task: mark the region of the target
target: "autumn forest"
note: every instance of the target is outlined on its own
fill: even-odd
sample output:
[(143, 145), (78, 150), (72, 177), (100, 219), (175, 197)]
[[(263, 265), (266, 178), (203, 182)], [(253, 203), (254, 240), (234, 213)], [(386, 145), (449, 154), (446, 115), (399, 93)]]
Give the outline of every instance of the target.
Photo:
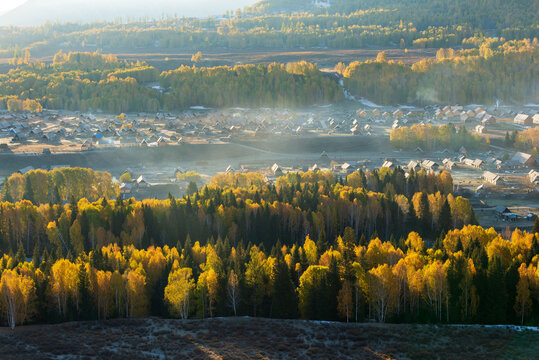
[(103, 111), (109, 113), (170, 111), (186, 109), (192, 106), (205, 106), (215, 108), (240, 106), (251, 107), (267, 106), (297, 108), (342, 102), (345, 98), (339, 79), (352, 96), (368, 98), (378, 104), (393, 105), (401, 103), (432, 104), (476, 103), (491, 104), (501, 100), (509, 104), (533, 101), (537, 98), (537, 55), (539, 47), (537, 39), (509, 40), (473, 36), (462, 40), (463, 49), (441, 48), (434, 59), (418, 61), (411, 66), (387, 59), (383, 51), (373, 60), (336, 65), (334, 71), (337, 75), (320, 70), (317, 65), (305, 61), (283, 64), (279, 63), (208, 67), (196, 62), (201, 53), (194, 54), (192, 66), (183, 65), (178, 69), (160, 72), (156, 68), (145, 63), (120, 61), (115, 56), (81, 52), (64, 53), (60, 51), (55, 55), (52, 63), (48, 64), (33, 60), (29, 51), (16, 52), (12, 62), (14, 68), (7, 73), (0, 75), (0, 108), (16, 111), (40, 112), (43, 108), (82, 111)]
[[(467, 199), (452, 195), (453, 181), (449, 172), (427, 173), (420, 171), (406, 176), (402, 169), (357, 171), (343, 178), (328, 172), (288, 173), (269, 186), (259, 173), (220, 174), (214, 177), (209, 185), (181, 199), (135, 201), (121, 197), (110, 183), (110, 175), (90, 172), (85, 169), (59, 169), (49, 172), (38, 170), (11, 176), (6, 182), (0, 205), (1, 293), (2, 320), (12, 327), (26, 323), (51, 323), (70, 320), (157, 316), (179, 318), (249, 315), (276, 318), (298, 318), (322, 320), (437, 323), (515, 323), (536, 324), (539, 317), (539, 222), (532, 233), (517, 231), (503, 235), (476, 225), (475, 215)], [(114, 200), (83, 191), (100, 185)], [(94, 186), (77, 187), (72, 185), (83, 179)]]

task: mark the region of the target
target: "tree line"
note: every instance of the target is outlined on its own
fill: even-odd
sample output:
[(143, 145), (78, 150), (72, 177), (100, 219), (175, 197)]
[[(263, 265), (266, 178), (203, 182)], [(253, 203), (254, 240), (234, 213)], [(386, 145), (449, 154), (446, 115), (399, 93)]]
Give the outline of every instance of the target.
[(539, 50), (538, 40), (506, 41), (492, 41), (481, 39), (481, 45), (477, 48), (454, 51), (450, 49), (439, 49), (436, 59), (429, 60), (424, 59), (410, 66), (392, 61), (387, 61), (384, 53), (380, 53), (376, 60), (361, 62), (354, 62), (346, 66), (340, 64), (335, 68), (343, 75), (345, 87), (355, 96), (364, 97), (381, 104), (417, 103), (422, 104), (442, 103), (447, 104), (462, 104), (475, 103), (492, 104), (499, 100), (509, 103), (524, 103), (536, 99), (539, 89), (535, 79), (537, 75), (537, 57)]
[(43, 204), (47, 203), (56, 204), (62, 204), (73, 199), (87, 198), (91, 201), (95, 201), (104, 197), (110, 198), (115, 197), (119, 194), (119, 190), (118, 185), (113, 183), (110, 173), (84, 168), (78, 168), (64, 167), (55, 169), (49, 171), (40, 169), (28, 171), (24, 174), (17, 172), (6, 178), (2, 185), (2, 194), (1, 199), (6, 202), (14, 203), (19, 201), (26, 200), (34, 204)]
[(390, 134), (390, 142), (392, 146), (399, 149), (412, 150), (419, 148), (425, 151), (431, 151), (448, 149), (449, 150), (457, 151), (463, 146), (467, 149), (480, 149), (488, 146), (488, 140), (476, 134), (470, 133), (465, 126), (460, 126), (458, 129), (451, 123), (435, 126), (429, 124), (416, 124), (409, 127), (404, 126), (399, 128), (393, 129)]
[[(230, 67), (199, 68), (183, 66), (176, 70), (161, 73), (146, 64), (122, 62), (113, 56), (94, 53), (60, 53), (55, 54), (53, 64), (30, 63), (0, 76), (0, 107), (14, 111), (25, 110), (33, 106), (38, 111), (43, 108), (81, 110), (101, 110), (111, 113), (134, 111), (154, 112), (160, 110), (176, 110), (199, 105), (214, 107), (229, 106), (286, 106), (291, 107), (338, 102), (345, 98), (337, 82), (324, 75), (315, 65), (305, 62), (282, 64), (245, 65)], [(147, 84), (160, 82), (163, 91), (152, 90)]]
[(322, 320), (397, 322), (471, 323), (498, 324), (537, 324), (539, 313), (539, 235), (515, 230), (509, 239), (505, 239), (492, 229), (486, 230), (478, 226), (466, 226), (459, 230), (451, 230), (429, 249), (419, 234), (410, 232), (400, 247), (376, 238), (362, 244), (348, 226), (327, 249), (320, 248), (308, 235), (300, 244), (285, 246), (278, 241), (268, 250), (256, 245), (231, 244), (228, 239), (211, 239), (204, 245), (189, 239), (175, 247), (163, 246), (138, 249), (133, 245), (120, 246), (112, 244), (65, 258), (35, 251), (30, 262), (21, 246), (15, 255), (4, 254), (0, 260), (0, 319), (11, 328), (24, 323), (48, 323), (62, 321), (158, 316), (179, 318), (251, 315), (275, 318), (298, 318)]
[[(232, 174), (225, 182), (237, 182), (236, 187), (222, 186), (216, 181), (190, 196), (179, 199), (137, 201), (129, 199), (108, 200), (104, 197), (92, 202), (83, 197), (79, 200), (73, 194), (69, 201), (47, 202), (36, 205), (27, 200), (0, 203), (0, 249), (7, 253), (16, 252), (21, 244), (29, 254), (36, 248), (49, 251), (60, 257), (70, 254), (75, 255), (116, 242), (119, 246), (134, 245), (141, 250), (150, 246), (174, 246), (178, 241), (185, 242), (189, 235), (194, 241), (204, 242), (211, 238), (228, 238), (231, 244), (246, 243), (262, 244), (270, 249), (278, 238), (287, 247), (301, 242), (308, 234), (323, 248), (328, 246), (345, 227), (353, 228), (356, 236), (369, 239), (375, 235), (398, 246), (409, 231), (415, 231), (432, 240), (442, 232), (478, 222), (468, 200), (452, 195), (453, 183), (450, 174), (445, 171), (437, 174), (420, 171), (406, 177), (402, 168), (394, 171), (383, 168), (379, 170), (352, 173), (345, 178), (338, 178), (330, 172), (290, 174), (277, 180), (276, 185), (263, 183), (243, 186)], [(240, 174), (256, 179), (259, 174)]]
[[(276, 106), (299, 107), (313, 104), (334, 103), (345, 99), (342, 90), (335, 80), (326, 76), (313, 64), (307, 62), (213, 67), (182, 66), (177, 69), (161, 73), (144, 63), (131, 63), (119, 61), (114, 56), (86, 53), (55, 54), (53, 64), (36, 63), (24, 64), (6, 74), (0, 75), (0, 107), (15, 111), (28, 110), (39, 111), (43, 108), (78, 110), (101, 110), (111, 113), (134, 111), (154, 112), (161, 110), (175, 110), (198, 105), (213, 107), (232, 106)], [(509, 103), (520, 103), (534, 100), (538, 91), (536, 82), (538, 45), (536, 40), (509, 41), (480, 38), (469, 38), (467, 43), (472, 47), (456, 51), (449, 49), (440, 49), (435, 60), (422, 60), (410, 66), (387, 60), (384, 52), (380, 53), (375, 61), (355, 62), (348, 65), (338, 64), (335, 69), (343, 76), (345, 87), (355, 96), (367, 98), (382, 104), (415, 103), (425, 104), (438, 103), (494, 103), (499, 100)], [(154, 82), (160, 82), (161, 92), (149, 87)]]
[(275, 106), (294, 107), (308, 104), (337, 102), (343, 100), (344, 96), (342, 91), (334, 80), (327, 77), (313, 64), (303, 61), (298, 63), (262, 65), (248, 65), (229, 67), (200, 68), (183, 66), (176, 70), (165, 72), (160, 76), (160, 83), (163, 88), (170, 89), (164, 104), (165, 108), (184, 107), (195, 104), (217, 107), (234, 105), (261, 106), (270, 104)]

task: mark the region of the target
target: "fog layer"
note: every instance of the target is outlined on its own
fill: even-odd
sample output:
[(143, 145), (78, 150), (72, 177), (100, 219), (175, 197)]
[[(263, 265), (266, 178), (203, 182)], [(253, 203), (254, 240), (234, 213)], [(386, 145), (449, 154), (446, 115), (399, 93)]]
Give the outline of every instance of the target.
[(39, 25), (48, 21), (73, 22), (90, 22), (107, 20), (148, 17), (153, 18), (158, 18), (170, 16), (201, 17), (224, 14), (228, 10), (232, 10), (253, 4), (257, 0), (229, 0), (225, 1), (215, 0), (131, 0), (29, 0), (12, 10), (0, 16), (0, 25), (11, 25), (26, 26)]

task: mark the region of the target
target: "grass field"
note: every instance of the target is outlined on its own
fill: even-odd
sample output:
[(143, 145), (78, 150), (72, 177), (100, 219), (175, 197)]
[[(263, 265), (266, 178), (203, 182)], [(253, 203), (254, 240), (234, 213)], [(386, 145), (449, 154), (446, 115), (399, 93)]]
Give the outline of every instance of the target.
[[(402, 62), (407, 64), (411, 64), (425, 58), (431, 58), (435, 56), (437, 49), (409, 49), (406, 53), (404, 49), (392, 48), (370, 48), (368, 49), (293, 49), (271, 50), (235, 50), (219, 49), (203, 52), (204, 62), (198, 65), (205, 66), (212, 66), (267, 63), (275, 62), (284, 63), (304, 60), (310, 62), (318, 64), (320, 68), (333, 68), (339, 61), (347, 64), (353, 61), (363, 61), (375, 59), (379, 51), (386, 51), (388, 59)], [(166, 70), (175, 69), (182, 65), (192, 65), (191, 59), (193, 51), (182, 49), (141, 48), (136, 50), (128, 49), (102, 49), (101, 53), (114, 54), (120, 59), (132, 61), (144, 61), (160, 70)], [(45, 62), (52, 62), (53, 56), (60, 48), (49, 47), (36, 52), (32, 52), (32, 58)], [(10, 68), (8, 64), (10, 59), (7, 55), (0, 53), (0, 72), (6, 72)], [(63, 49), (64, 52), (75, 51), (84, 51), (95, 52), (96, 48), (74, 48)]]
[(131, 360), (144, 359), (353, 359), (533, 359), (539, 351), (539, 332), (505, 327), (406, 325), (376, 324), (355, 324), (248, 318), (221, 318), (202, 320), (164, 320), (160, 319), (126, 320), (122, 319), (96, 322), (83, 322), (52, 325), (18, 327), (13, 332), (3, 327), (0, 331), (0, 353), (3, 359), (42, 359), (63, 358), (105, 359), (126, 358)]

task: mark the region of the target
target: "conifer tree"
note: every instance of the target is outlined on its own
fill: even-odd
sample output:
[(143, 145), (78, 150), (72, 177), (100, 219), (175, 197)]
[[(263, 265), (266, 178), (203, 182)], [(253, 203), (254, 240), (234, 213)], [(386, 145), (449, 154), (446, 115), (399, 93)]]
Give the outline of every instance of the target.
[(24, 247), (22, 243), (23, 242), (19, 242), (17, 252), (15, 256), (15, 260), (17, 264), (23, 264), (26, 260), (26, 255)]
[(446, 232), (452, 229), (453, 223), (452, 217), (451, 214), (451, 208), (446, 198), (441, 209), (439, 221), (439, 226), (440, 232)]
[(41, 263), (41, 256), (39, 246), (39, 245), (36, 241), (36, 243), (33, 250), (32, 259), (32, 263), (35, 269), (39, 268), (39, 267)]
[(298, 303), (294, 285), (290, 276), (290, 273), (286, 264), (282, 258), (282, 256), (277, 258), (277, 263), (275, 266), (274, 280), (272, 292), (272, 306), (271, 313), (272, 317), (277, 318), (289, 319), (297, 317), (297, 311)]
[(86, 267), (82, 262), (79, 266), (78, 279), (78, 295), (80, 300), (79, 309), (79, 319), (84, 320), (89, 320), (94, 317), (93, 310), (93, 305), (89, 279)]
[(24, 189), (23, 199), (31, 202), (34, 203), (34, 192), (33, 190), (30, 176), (26, 176), (25, 181), (25, 191)]
[(539, 232), (539, 216), (537, 216), (535, 220), (533, 230), (532, 228), (532, 233), (534, 234), (538, 234)]
[(488, 293), (487, 302), (485, 305), (488, 309), (488, 313), (487, 322), (494, 324), (498, 324), (505, 323), (506, 315), (506, 290), (505, 273), (501, 261), (497, 256), (489, 261), (488, 270), (487, 269)]
[(2, 197), (3, 201), (12, 203), (13, 201), (13, 199), (11, 193), (11, 188), (10, 181), (9, 183), (7, 176), (4, 180), (3, 184), (4, 184), (3, 188), (3, 192)]

